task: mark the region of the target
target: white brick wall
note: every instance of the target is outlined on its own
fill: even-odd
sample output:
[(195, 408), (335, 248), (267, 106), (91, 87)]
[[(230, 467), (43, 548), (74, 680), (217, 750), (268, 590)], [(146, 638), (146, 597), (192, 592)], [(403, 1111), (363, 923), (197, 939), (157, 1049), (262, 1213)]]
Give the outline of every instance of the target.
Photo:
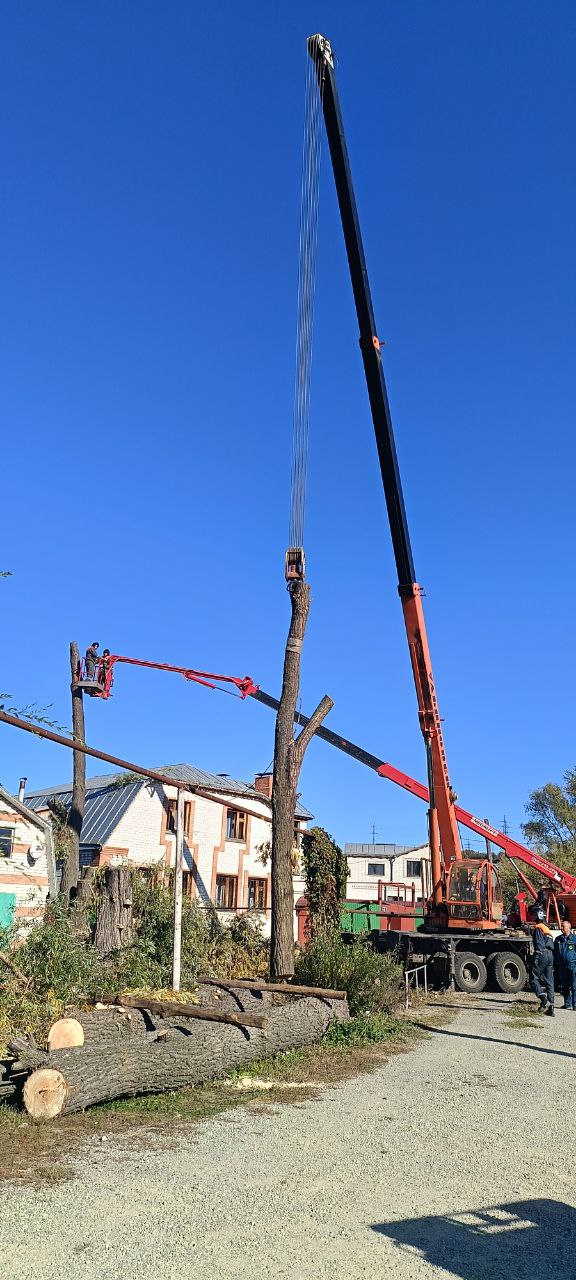
[[(387, 883), (398, 882), (410, 885), (414, 882), (417, 898), (423, 897), (422, 876), (408, 875), (408, 862), (429, 860), (429, 848), (427, 844), (395, 857), (391, 866), (391, 860), (376, 853), (368, 857), (349, 856), (347, 859), (349, 870), (346, 894), (347, 898), (372, 901), (378, 900), (378, 883), (379, 879)], [(384, 874), (369, 874), (368, 869), (372, 865), (384, 866)], [(424, 894), (429, 891), (427, 882), (424, 883)]]
[(14, 832), (14, 849), (10, 857), (0, 857), (0, 895), (10, 895), (4, 901), (6, 907), (14, 894), (14, 924), (20, 934), (42, 918), (49, 891), (49, 871), (45, 836), (42, 830), (1, 803), (0, 808), (0, 827), (10, 827)]

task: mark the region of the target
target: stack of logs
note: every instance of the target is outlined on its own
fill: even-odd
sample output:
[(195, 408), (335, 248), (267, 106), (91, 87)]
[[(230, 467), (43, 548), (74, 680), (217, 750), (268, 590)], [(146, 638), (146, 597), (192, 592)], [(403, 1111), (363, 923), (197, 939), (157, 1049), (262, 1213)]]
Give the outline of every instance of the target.
[(18, 1036), (9, 1045), (12, 1058), (0, 1064), (0, 1096), (21, 1092), (26, 1111), (35, 1119), (48, 1119), (120, 1097), (175, 1090), (225, 1076), (255, 1060), (320, 1041), (332, 1020), (345, 1021), (349, 1016), (345, 992), (292, 985), (241, 980), (226, 982), (205, 978), (199, 980), (197, 1005), (127, 995), (105, 996), (100, 1004), (88, 1011), (72, 1011), (52, 1025), (48, 1038), (48, 1050), (44, 1050), (28, 1037)]

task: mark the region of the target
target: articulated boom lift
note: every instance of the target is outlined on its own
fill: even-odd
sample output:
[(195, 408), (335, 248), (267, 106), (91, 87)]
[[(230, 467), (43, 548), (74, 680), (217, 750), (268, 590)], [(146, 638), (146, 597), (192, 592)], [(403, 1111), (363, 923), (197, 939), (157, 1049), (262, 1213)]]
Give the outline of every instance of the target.
[(429, 800), (429, 837), (432, 871), (432, 897), (427, 923), (430, 928), (491, 929), (500, 922), (502, 915), (502, 895), (497, 873), (486, 860), (463, 858), (454, 804), (455, 798), (450, 781), (422, 602), (422, 592), (415, 573), (382, 360), (381, 344), (378, 338), (337, 89), (331, 45), (328, 40), (319, 34), (309, 37), (308, 49), (316, 68), (359, 327), (361, 349), (398, 576), (398, 589), (401, 601), (418, 704), (418, 714), (426, 748)]

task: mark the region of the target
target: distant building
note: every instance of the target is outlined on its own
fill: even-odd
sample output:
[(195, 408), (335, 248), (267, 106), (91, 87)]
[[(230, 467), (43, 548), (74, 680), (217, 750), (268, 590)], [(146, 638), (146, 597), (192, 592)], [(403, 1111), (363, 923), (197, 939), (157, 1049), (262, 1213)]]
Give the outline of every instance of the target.
[[(270, 862), (265, 853), (271, 836), (271, 774), (258, 775), (252, 783), (238, 781), (225, 774), (211, 774), (188, 764), (161, 767), (158, 772), (186, 781), (194, 789), (184, 803), (184, 891), (187, 896), (215, 906), (224, 921), (239, 912), (255, 911), (269, 930), (270, 910)], [(157, 868), (159, 873), (174, 866), (177, 787), (164, 786), (147, 779), (116, 773), (88, 779), (81, 847), (81, 865), (125, 864), (145, 868)], [(70, 783), (27, 793), (25, 803), (35, 814), (49, 818), (49, 800), (56, 797), (69, 809), (71, 801)], [(296, 844), (312, 815), (299, 804), (296, 813)], [(294, 896), (301, 892), (301, 882), (298, 878)]]
[(416, 846), (408, 846), (389, 843), (347, 843), (343, 849), (348, 863), (349, 875), (346, 893), (347, 899), (378, 900), (378, 880), (391, 886), (387, 891), (388, 901), (394, 898), (394, 884), (414, 885), (417, 899), (425, 898), (430, 891), (430, 856), (428, 844)]
[(35, 813), (30, 812), (27, 806), (0, 787), (0, 928), (14, 928), (21, 934), (43, 917), (47, 898), (56, 896), (56, 870), (53, 849), (51, 824)]

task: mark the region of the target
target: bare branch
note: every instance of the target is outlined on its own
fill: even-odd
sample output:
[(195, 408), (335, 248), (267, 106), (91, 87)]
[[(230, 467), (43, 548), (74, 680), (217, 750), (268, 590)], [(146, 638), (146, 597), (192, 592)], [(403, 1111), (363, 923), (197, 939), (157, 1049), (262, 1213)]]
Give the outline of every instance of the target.
[(294, 742), (293, 751), (293, 757), (299, 769), (302, 762), (304, 754), (313, 736), (333, 707), (334, 705), (333, 699), (328, 695), (324, 695), (321, 701), (313, 712), (304, 728)]

